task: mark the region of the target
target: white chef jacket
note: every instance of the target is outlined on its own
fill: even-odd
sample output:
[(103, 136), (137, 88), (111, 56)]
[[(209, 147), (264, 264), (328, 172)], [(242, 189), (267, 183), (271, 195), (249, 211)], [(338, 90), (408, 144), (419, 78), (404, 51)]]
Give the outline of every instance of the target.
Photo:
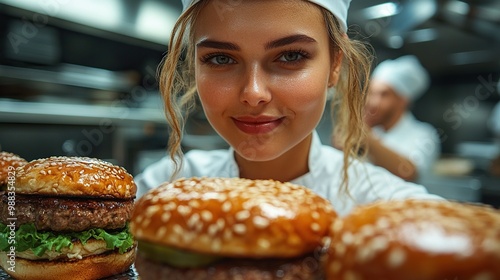
[(406, 112), (396, 124), (396, 125), (387, 131), (385, 131), (380, 127), (374, 127), (373, 130), (374, 135), (386, 146), (390, 148), (394, 151), (410, 160), (416, 166), (419, 176), (430, 172), (435, 162), (440, 155), (441, 151), (440, 140), (437, 132), (435, 128), (429, 124), (417, 120), (410, 112)]
[[(439, 197), (428, 193), (425, 187), (404, 181), (382, 168), (358, 161), (349, 168), (349, 195), (339, 192), (343, 162), (343, 153), (330, 146), (322, 145), (318, 134), (314, 131), (309, 157), (309, 173), (308, 173), (290, 182), (308, 187), (321, 196), (329, 200), (339, 215), (346, 215), (357, 205), (382, 200), (410, 198), (429, 199), (441, 199)], [(230, 148), (225, 150), (214, 150), (210, 151), (198, 150), (191, 150), (185, 154), (183, 166), (181, 171), (177, 178), (184, 177), (239, 177), (239, 170), (234, 157), (234, 150)], [(169, 157), (165, 157), (159, 161), (146, 168), (143, 173), (136, 176), (135, 181), (138, 187), (138, 198), (150, 189), (156, 187), (162, 183), (169, 180), (173, 170), (173, 163)]]

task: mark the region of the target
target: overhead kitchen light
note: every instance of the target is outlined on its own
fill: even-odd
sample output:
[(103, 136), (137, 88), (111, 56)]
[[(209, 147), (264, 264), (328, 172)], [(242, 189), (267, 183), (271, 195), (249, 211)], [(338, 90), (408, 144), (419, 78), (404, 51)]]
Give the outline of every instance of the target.
[(121, 0), (108, 0), (104, 1), (98, 0), (82, 0), (60, 1), (43, 1), (21, 0), (1, 0), (0, 2), (16, 7), (32, 11), (40, 14), (75, 22), (83, 23), (87, 25), (102, 29), (114, 29), (120, 27), (121, 19), (123, 13)]
[(465, 52), (453, 53), (449, 55), (450, 61), (455, 65), (465, 65), (469, 64), (480, 63), (489, 61), (493, 58), (495, 57), (495, 53), (489, 50), (479, 50), (477, 51), (471, 51)]
[(136, 30), (141, 36), (165, 45), (167, 44), (172, 30), (179, 15), (177, 12), (162, 2), (156, 1), (144, 1), (141, 5), (137, 15)]
[(417, 43), (430, 41), (435, 40), (438, 38), (438, 33), (436, 29), (432, 28), (425, 28), (423, 29), (419, 29), (411, 31), (407, 33), (406, 42), (411, 43)]
[(470, 8), (469, 4), (462, 1), (454, 0), (452, 1), (448, 1), (445, 5), (445, 9), (452, 12), (462, 15), (467, 15), (469, 12)]
[(393, 35), (388, 38), (387, 43), (390, 48), (396, 49), (400, 49), (404, 44), (404, 40), (401, 36), (397, 35)]
[(379, 18), (388, 17), (395, 15), (400, 12), (399, 11), (399, 6), (396, 4), (392, 2), (389, 2), (377, 5), (376, 5), (363, 9), (362, 13), (367, 20), (375, 19)]

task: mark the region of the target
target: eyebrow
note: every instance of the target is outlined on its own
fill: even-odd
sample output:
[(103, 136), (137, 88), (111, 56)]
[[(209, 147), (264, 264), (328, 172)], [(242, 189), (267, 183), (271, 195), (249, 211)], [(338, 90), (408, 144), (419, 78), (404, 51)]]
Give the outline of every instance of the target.
[(232, 50), (239, 51), (240, 47), (233, 43), (227, 42), (217, 41), (208, 39), (204, 39), (196, 44), (197, 48), (203, 47), (206, 48), (212, 48), (226, 50)]
[[(299, 34), (293, 35), (285, 37), (275, 40), (269, 42), (265, 44), (264, 48), (267, 50), (284, 46), (289, 45), (295, 43), (315, 43), (316, 40), (306, 35)], [(234, 43), (212, 40), (208, 39), (204, 39), (195, 45), (199, 48), (212, 48), (226, 50), (230, 50), (239, 51), (240, 47)]]
[(269, 42), (265, 45), (265, 49), (268, 50), (274, 48), (276, 48), (288, 45), (295, 43), (314, 43), (317, 41), (316, 40), (306, 35), (298, 34), (297, 35), (293, 35), (282, 38)]

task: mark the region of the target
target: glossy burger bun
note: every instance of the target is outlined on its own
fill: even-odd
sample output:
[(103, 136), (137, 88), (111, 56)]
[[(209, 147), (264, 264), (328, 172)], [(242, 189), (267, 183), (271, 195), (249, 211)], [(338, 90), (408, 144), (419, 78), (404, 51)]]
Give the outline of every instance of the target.
[(63, 262), (59, 261), (35, 261), (19, 258), (15, 258), (15, 272), (8, 270), (11, 266), (8, 262), (10, 257), (4, 252), (0, 252), (0, 265), (5, 268), (5, 272), (16, 279), (31, 280), (47, 280), (60, 279), (85, 280), (100, 279), (121, 273), (128, 270), (135, 260), (136, 246), (135, 246), (127, 252), (121, 254), (114, 252), (102, 254), (86, 257), (80, 260)]
[(237, 178), (187, 178), (164, 184), (150, 191), (136, 202), (131, 221), (131, 231), (139, 242), (142, 240), (161, 245), (199, 253), (229, 257), (263, 258), (270, 257), (296, 257), (312, 251), (323, 245), (323, 238), (327, 235), (329, 226), (336, 215), (330, 203), (307, 188), (289, 183), (267, 180), (253, 180)]
[(34, 160), (17, 169), (16, 178), (16, 193), (21, 194), (40, 195), (55, 196), (53, 195), (72, 196), (95, 197), (123, 199), (131, 199), (135, 197), (136, 191), (136, 186), (132, 176), (123, 168), (99, 159), (83, 157), (51, 157)]
[(8, 152), (2, 151), (0, 151), (0, 186), (9, 184), (8, 183), (8, 178), (12, 176), (13, 177), (14, 177), (15, 171), (16, 168), (23, 165), (27, 163), (27, 161), (23, 158), (16, 154)]
[(359, 207), (343, 219), (333, 223), (331, 227), (332, 240), (325, 263), (327, 279), (343, 279), (432, 280), (450, 279), (471, 280), (489, 280), (500, 279), (500, 211), (487, 206), (436, 200), (423, 201), (415, 200), (381, 202)]

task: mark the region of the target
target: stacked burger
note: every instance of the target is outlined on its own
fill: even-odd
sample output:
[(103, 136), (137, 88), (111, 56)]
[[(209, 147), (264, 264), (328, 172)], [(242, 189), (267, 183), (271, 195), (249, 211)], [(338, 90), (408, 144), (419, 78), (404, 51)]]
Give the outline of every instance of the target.
[(328, 201), (314, 193), (306, 187), (269, 180), (254, 180), (235, 178), (188, 178), (164, 184), (146, 194), (137, 201), (132, 217), (131, 230), (138, 241), (139, 250), (135, 265), (141, 279), (211, 279), (215, 280), (232, 279), (302, 279), (306, 280), (320, 279), (324, 277), (320, 262), (329, 226), (336, 217), (336, 213)]
[(125, 169), (101, 160), (81, 157), (52, 157), (32, 161), (16, 169), (15, 174), (15, 205), (10, 207), (5, 193), (2, 197), (0, 208), (0, 264), (5, 271), (16, 279), (97, 279), (117, 274), (129, 269), (135, 258), (136, 245), (128, 229), (128, 224), (132, 210), (136, 191), (136, 186), (131, 175), (127, 173)]

